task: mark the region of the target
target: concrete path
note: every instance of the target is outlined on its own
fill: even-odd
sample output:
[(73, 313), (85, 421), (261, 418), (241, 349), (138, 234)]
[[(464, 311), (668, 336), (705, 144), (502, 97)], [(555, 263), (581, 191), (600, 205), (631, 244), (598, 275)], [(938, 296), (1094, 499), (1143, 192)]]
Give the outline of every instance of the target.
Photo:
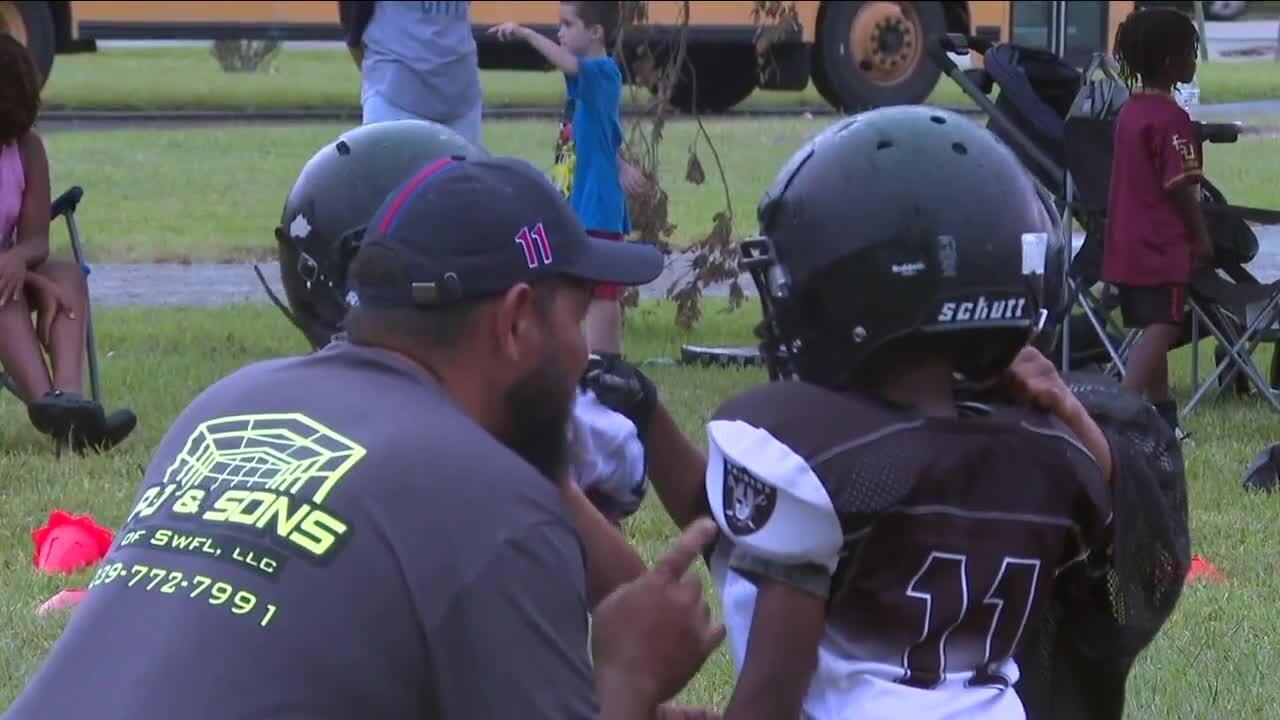
[[(153, 305), (158, 306), (195, 305), (209, 306), (242, 303), (269, 303), (251, 264), (99, 264), (93, 266), (89, 281), (94, 307)], [(1264, 282), (1280, 279), (1280, 226), (1255, 228), (1260, 238), (1261, 250), (1249, 269)], [(668, 257), (668, 267), (659, 279), (642, 289), (642, 298), (662, 298), (671, 284), (689, 273), (688, 257), (674, 256)], [(278, 264), (271, 262), (259, 266), (274, 291), (283, 299)], [(727, 296), (728, 284), (719, 284), (703, 290), (705, 295), (715, 297)], [(740, 277), (743, 290), (754, 296), (754, 285), (748, 275)]]

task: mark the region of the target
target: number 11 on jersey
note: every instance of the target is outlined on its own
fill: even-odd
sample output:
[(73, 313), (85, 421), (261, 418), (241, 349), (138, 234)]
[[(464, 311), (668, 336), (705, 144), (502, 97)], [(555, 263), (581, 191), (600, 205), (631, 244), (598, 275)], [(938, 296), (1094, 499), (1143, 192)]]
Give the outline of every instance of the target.
[(1008, 685), (1009, 680), (995, 672), (995, 665), (1012, 655), (1021, 637), (1034, 599), (1040, 566), (1039, 559), (1004, 557), (998, 570), (979, 606), (971, 609), (969, 581), (970, 564), (968, 555), (933, 551), (913, 577), (906, 590), (906, 596), (919, 600), (923, 611), (921, 632), (918, 640), (903, 652), (903, 684), (924, 689), (936, 687), (948, 671), (947, 642), (957, 628), (970, 641), (976, 637), (985, 642), (982, 661), (979, 666), (951, 672), (967, 670), (976, 673), (972, 683)]

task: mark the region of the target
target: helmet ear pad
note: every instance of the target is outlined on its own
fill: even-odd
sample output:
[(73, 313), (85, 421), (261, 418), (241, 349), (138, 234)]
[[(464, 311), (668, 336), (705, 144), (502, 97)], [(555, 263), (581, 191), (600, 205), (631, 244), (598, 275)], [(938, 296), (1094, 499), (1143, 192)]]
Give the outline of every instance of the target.
[(347, 309), (345, 303), (336, 291), (331, 288), (316, 286), (328, 283), (328, 278), (320, 275), (316, 260), (305, 253), (299, 242), (290, 236), (286, 228), (279, 226), (275, 231), (280, 269), (280, 281), (286, 297), (290, 318), (303, 334), (314, 351), (328, 344), (340, 326)]

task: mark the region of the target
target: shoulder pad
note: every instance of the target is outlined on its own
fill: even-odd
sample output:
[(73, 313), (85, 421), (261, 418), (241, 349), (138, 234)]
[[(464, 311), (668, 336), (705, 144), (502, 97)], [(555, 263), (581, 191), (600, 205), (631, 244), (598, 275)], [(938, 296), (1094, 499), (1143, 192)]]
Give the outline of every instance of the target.
[(708, 425), (708, 463), (705, 479), (707, 496), (712, 513), (720, 528), (735, 545), (763, 558), (784, 563), (812, 563), (821, 565), (834, 572), (843, 542), (841, 526), (825, 487), (803, 458), (768, 432), (741, 420), (713, 420)]
[(1160, 442), (1172, 442), (1177, 446), (1175, 434), (1159, 416), (1154, 407), (1139, 396), (1126, 390), (1112, 377), (1093, 372), (1075, 371), (1062, 374), (1064, 382), (1098, 424), (1104, 428), (1115, 425), (1131, 425), (1143, 427), (1144, 432), (1158, 433)]

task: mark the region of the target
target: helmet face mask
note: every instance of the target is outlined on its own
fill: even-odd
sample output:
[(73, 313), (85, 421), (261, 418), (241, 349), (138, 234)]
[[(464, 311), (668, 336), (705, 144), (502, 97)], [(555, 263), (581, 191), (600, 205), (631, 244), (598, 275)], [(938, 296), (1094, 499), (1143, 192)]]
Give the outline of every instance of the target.
[(760, 235), (741, 242), (742, 269), (752, 274), (764, 316), (757, 330), (771, 379), (797, 379), (843, 389), (857, 381), (903, 339), (915, 338), (929, 347), (934, 341), (968, 383), (987, 383), (998, 377), (1017, 353), (1045, 326), (1045, 272), (1062, 267), (1051, 254), (1061, 252), (1060, 228), (1024, 167), (994, 135), (957, 114), (920, 105), (879, 109), (839, 121), (815, 137), (790, 158), (759, 205)]
[(392, 191), (428, 163), (447, 156), (474, 158), (488, 155), (445, 126), (422, 120), (405, 120), (364, 125), (348, 130), (315, 153), (304, 165), (290, 191), (274, 233), (287, 305), (279, 301), (258, 272), (269, 296), (316, 350), (341, 331), (347, 308), (347, 271), (362, 243), (366, 225)]

